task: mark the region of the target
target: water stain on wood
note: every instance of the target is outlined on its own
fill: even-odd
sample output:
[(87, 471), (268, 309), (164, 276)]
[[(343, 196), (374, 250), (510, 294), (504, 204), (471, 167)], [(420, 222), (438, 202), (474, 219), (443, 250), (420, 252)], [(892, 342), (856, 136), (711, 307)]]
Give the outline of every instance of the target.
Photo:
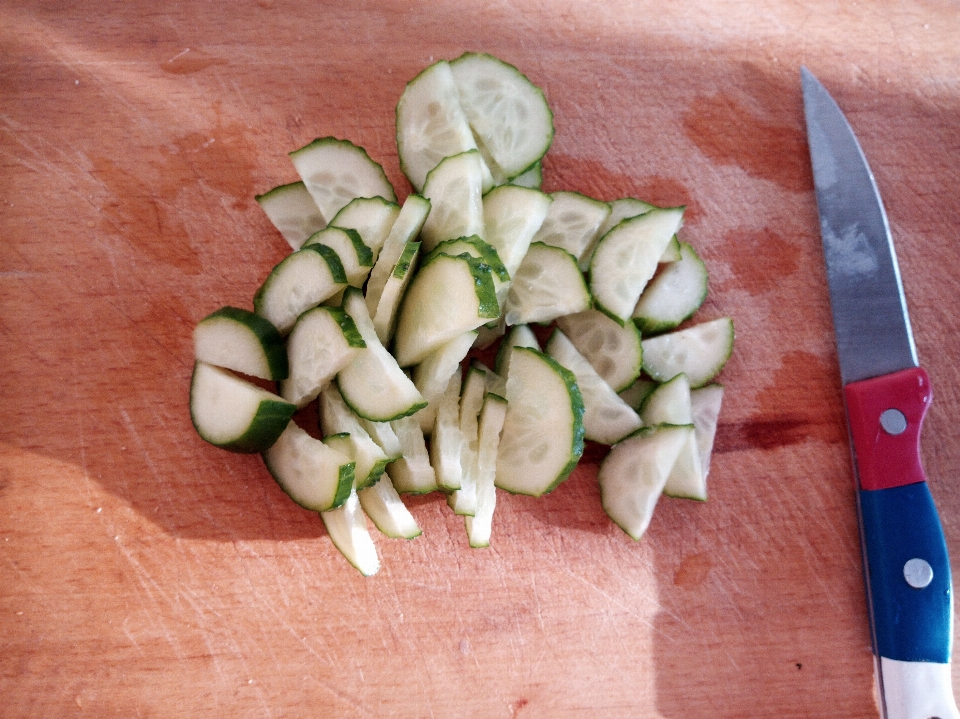
[[(789, 191), (804, 192), (812, 190), (812, 179), (805, 133), (800, 125), (788, 124), (760, 116), (744, 103), (730, 94), (720, 93), (697, 98), (684, 115), (683, 124), (686, 135), (707, 157), (718, 164), (738, 166), (751, 176), (769, 180)], [(763, 96), (771, 94), (769, 88), (763, 88), (755, 94)]]
[(167, 73), (178, 75), (186, 75), (195, 73), (214, 65), (226, 65), (227, 61), (222, 58), (206, 54), (202, 51), (188, 48), (170, 60), (160, 64), (161, 70)]
[(232, 206), (239, 209), (253, 202), (254, 189), (255, 149), (244, 126), (238, 123), (224, 122), (219, 107), (215, 107), (218, 123), (208, 132), (190, 132), (175, 138), (168, 145), (158, 147), (157, 160), (128, 168), (121, 161), (102, 155), (91, 155), (91, 174), (107, 190), (108, 198), (101, 206), (103, 232), (119, 233), (152, 260), (177, 267), (186, 274), (199, 274), (201, 263), (176, 202), (182, 192), (196, 192), (203, 185), (233, 198)]
[(745, 290), (752, 295), (758, 295), (775, 289), (783, 279), (799, 271), (802, 252), (802, 241), (790, 239), (768, 228), (760, 230), (737, 229), (727, 232), (722, 243), (724, 247), (736, 247), (738, 251), (724, 256), (734, 275), (720, 286)]
[(703, 584), (714, 565), (708, 555), (701, 553), (686, 556), (681, 562), (674, 574), (673, 581), (674, 585), (684, 587), (694, 587)]
[(842, 398), (838, 384), (833, 383), (837, 371), (827, 361), (811, 353), (798, 351), (785, 354), (781, 367), (775, 372), (773, 382), (757, 396), (758, 411), (746, 421), (735, 423), (720, 423), (713, 450), (718, 453), (757, 449), (768, 450), (809, 441), (818, 441), (830, 444), (842, 443), (846, 440)]

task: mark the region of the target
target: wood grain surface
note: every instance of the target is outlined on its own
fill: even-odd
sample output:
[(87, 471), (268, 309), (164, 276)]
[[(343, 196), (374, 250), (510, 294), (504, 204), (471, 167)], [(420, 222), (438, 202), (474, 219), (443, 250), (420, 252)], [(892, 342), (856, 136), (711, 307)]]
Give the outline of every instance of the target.
[[(960, 15), (956, 2), (574, 2), (570, 0), (310, 3), (296, 0), (165, 3), (0, 2), (0, 680), (0, 715), (7, 717), (646, 717), (877, 717), (861, 576), (851, 471), (802, 113), (798, 68), (807, 65), (833, 93), (861, 139), (888, 207), (922, 362), (932, 377), (935, 399), (922, 437), (923, 459), (954, 558), (960, 557), (960, 433), (955, 422), (960, 406)], [(297, 178), (286, 154), (318, 136), (349, 137), (381, 162), (401, 197), (410, 192), (394, 149), (394, 106), (407, 80), (427, 64), (469, 50), (488, 51), (518, 66), (544, 89), (555, 114), (556, 137), (543, 169), (545, 190), (572, 189), (607, 200), (626, 195), (689, 207), (684, 234), (708, 262), (712, 286), (700, 318), (735, 317), (738, 346), (721, 379), (727, 386), (707, 504), (664, 499), (644, 540), (634, 543), (602, 514), (595, 478), (602, 451), (592, 446), (571, 479), (541, 500), (500, 494), (490, 549), (469, 549), (462, 525), (438, 495), (408, 500), (424, 534), (411, 542), (376, 537), (384, 569), (365, 580), (337, 554), (318, 517), (291, 504), (256, 458), (217, 451), (194, 435), (187, 406), (194, 323), (225, 303), (249, 307), (254, 290), (288, 248), (255, 203), (253, 195)]]

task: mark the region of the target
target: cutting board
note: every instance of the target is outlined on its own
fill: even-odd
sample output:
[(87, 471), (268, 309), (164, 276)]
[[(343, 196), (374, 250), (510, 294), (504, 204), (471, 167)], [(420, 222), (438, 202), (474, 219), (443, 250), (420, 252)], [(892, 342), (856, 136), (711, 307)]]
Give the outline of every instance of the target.
[[(935, 398), (922, 437), (923, 459), (954, 558), (960, 557), (958, 326), (960, 322), (960, 83), (960, 17), (950, 3), (751, 3), (399, 2), (313, 3), (282, 0), (170, 6), (137, 0), (101, 6), (5, 2), (0, 10), (0, 338), (0, 697), (5, 717), (658, 717), (877, 717), (849, 456), (799, 90), (799, 66), (813, 69), (846, 111), (872, 163), (890, 217), (922, 362), (932, 376)], [(682, 233), (709, 265), (710, 294), (698, 318), (734, 317), (738, 343), (721, 379), (727, 389), (710, 477), (710, 501), (662, 500), (647, 535), (636, 543), (606, 519), (595, 480), (604, 449), (592, 444), (571, 478), (543, 499), (499, 495), (491, 548), (469, 549), (461, 521), (436, 494), (406, 500), (424, 533), (412, 542), (375, 536), (383, 570), (365, 579), (336, 552), (318, 516), (292, 505), (255, 456), (229, 455), (202, 442), (191, 428), (187, 404), (194, 324), (221, 305), (251, 306), (253, 291), (288, 250), (253, 198), (297, 177), (286, 154), (319, 136), (349, 138), (381, 163), (401, 198), (410, 192), (394, 144), (394, 106), (406, 82), (427, 64), (470, 50), (490, 52), (516, 65), (544, 90), (555, 115), (556, 137), (544, 164), (544, 190), (574, 190), (608, 201), (625, 195), (688, 208)]]

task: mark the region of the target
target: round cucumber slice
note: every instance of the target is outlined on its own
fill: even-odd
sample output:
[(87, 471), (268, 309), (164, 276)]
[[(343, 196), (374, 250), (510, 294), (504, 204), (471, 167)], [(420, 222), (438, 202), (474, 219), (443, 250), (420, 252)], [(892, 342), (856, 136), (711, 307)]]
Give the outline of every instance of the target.
[(262, 317), (248, 310), (232, 307), (223, 307), (205, 318), (195, 327), (193, 335), (196, 359), (214, 365), (255, 377), (270, 380), (284, 380), (289, 371), (287, 354), (282, 337), (274, 325)]
[(540, 496), (552, 490), (572, 472), (582, 455), (584, 447), (583, 415), (584, 405), (574, 375), (545, 354), (529, 348), (517, 347), (512, 349), (506, 389), (507, 411), (497, 457), (496, 486), (512, 493)]
[(293, 250), (299, 249), (310, 236), (326, 226), (325, 220), (303, 182), (299, 181), (276, 187), (265, 193), (255, 196), (255, 199), (268, 218), (286, 240)]
[(553, 116), (542, 90), (536, 86), (515, 67), (488, 54), (466, 53), (449, 64), (459, 93), (460, 104), (474, 134), (485, 148), (498, 168), (509, 179), (519, 176), (531, 168), (545, 155), (551, 144), (554, 135)]
[(369, 157), (365, 150), (349, 141), (328, 137), (317, 139), (289, 155), (297, 171), (324, 218), (329, 221), (352, 200), (359, 197), (381, 197), (389, 201), (396, 201), (396, 196), (381, 166)]
[(644, 288), (655, 273), (660, 258), (682, 222), (683, 208), (651, 210), (641, 215), (622, 221), (599, 240), (592, 256), (590, 267), (590, 289), (597, 303), (597, 307), (621, 323), (629, 320)]
[(602, 506), (609, 517), (633, 539), (639, 540), (648, 528), (657, 503), (684, 444), (693, 431), (692, 426), (678, 427), (665, 425), (655, 428), (643, 428), (613, 447), (601, 463), (598, 474)]
[(290, 359), (290, 377), (280, 383), (280, 393), (283, 398), (301, 408), (317, 397), (321, 391), (336, 374), (354, 360), (357, 354), (366, 346), (352, 318), (339, 307), (319, 306), (303, 313), (298, 319), (287, 340), (287, 352)]
[(478, 151), (472, 150), (443, 159), (428, 175), (424, 183), (423, 194), (431, 203), (430, 212), (423, 225), (420, 235), (425, 251), (432, 251), (441, 241), (474, 235), (484, 236), (482, 161)]
[(724, 317), (670, 333), (642, 340), (644, 370), (655, 380), (663, 383), (681, 373), (686, 374), (692, 388), (697, 388), (707, 383), (720, 372), (732, 352), (734, 340), (734, 326), (731, 318)]
[(428, 173), (444, 159), (478, 147), (460, 103), (459, 94), (449, 63), (442, 59), (428, 67), (407, 83), (396, 107), (396, 130), (398, 154), (401, 168), (417, 192), (422, 192)]
[(548, 322), (562, 316), (583, 311), (591, 306), (591, 296), (575, 258), (564, 249), (537, 242), (532, 243), (511, 284), (505, 301), (505, 321), (507, 325), (525, 324), (535, 322)]
[(190, 399), (191, 420), (199, 436), (214, 446), (238, 453), (255, 453), (264, 451), (277, 441), (296, 410), (296, 406), (285, 401), (280, 397), (239, 378), (225, 370), (198, 360), (194, 366), (191, 382)]
[(680, 243), (679, 260), (669, 264), (650, 282), (643, 292), (633, 312), (633, 319), (640, 331), (646, 334), (653, 334), (671, 330), (693, 315), (702, 304), (707, 294), (708, 275), (705, 265), (690, 245), (686, 243)]
[(297, 504), (312, 511), (324, 511), (342, 505), (352, 491), (355, 473), (355, 464), (350, 458), (312, 437), (294, 422), (290, 422), (276, 442), (262, 454), (266, 467), (282, 489)]
[(301, 313), (331, 297), (347, 285), (347, 277), (338, 255), (333, 249), (321, 244), (315, 244), (303, 248), (289, 255), (276, 265), (253, 297), (254, 312), (272, 322), (281, 334), (289, 333)]
[(557, 323), (580, 353), (584, 355), (604, 380), (616, 391), (623, 391), (635, 381), (642, 369), (642, 358), (641, 335), (633, 323), (620, 324), (605, 314), (595, 309), (589, 309), (582, 312), (558, 318)]

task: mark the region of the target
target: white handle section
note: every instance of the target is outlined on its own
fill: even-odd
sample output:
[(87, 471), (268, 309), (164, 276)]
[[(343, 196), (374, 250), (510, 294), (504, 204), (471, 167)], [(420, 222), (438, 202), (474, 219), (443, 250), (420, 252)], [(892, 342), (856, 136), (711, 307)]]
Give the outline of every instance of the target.
[(950, 664), (899, 661), (881, 657), (880, 663), (886, 719), (960, 719), (960, 712), (957, 708), (953, 693)]

